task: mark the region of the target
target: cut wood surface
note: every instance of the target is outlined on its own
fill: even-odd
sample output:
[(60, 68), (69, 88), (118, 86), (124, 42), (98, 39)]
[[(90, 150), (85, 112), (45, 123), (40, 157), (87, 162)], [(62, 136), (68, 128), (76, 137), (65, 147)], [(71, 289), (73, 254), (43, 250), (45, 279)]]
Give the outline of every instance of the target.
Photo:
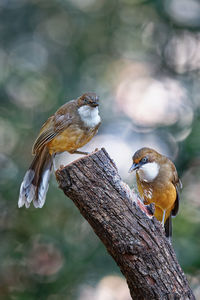
[(165, 236), (160, 223), (153, 217), (149, 214), (147, 209), (125, 183), (121, 179), (115, 164), (104, 149), (81, 158), (63, 168), (57, 170), (56, 175), (60, 188), (64, 191), (65, 195), (73, 201), (80, 211), (83, 216), (89, 223), (95, 232), (104, 244), (108, 251), (120, 268), (127, 281), (132, 299), (195, 299), (184, 274), (178, 262), (173, 248)]

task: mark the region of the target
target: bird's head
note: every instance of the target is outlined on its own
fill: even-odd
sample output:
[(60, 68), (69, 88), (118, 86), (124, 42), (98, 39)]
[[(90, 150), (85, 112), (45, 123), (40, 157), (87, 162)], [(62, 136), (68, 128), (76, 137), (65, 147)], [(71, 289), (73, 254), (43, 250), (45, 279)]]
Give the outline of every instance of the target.
[(142, 148), (135, 152), (132, 159), (133, 163), (130, 169), (129, 168), (129, 173), (133, 172), (135, 169), (138, 174), (141, 180), (148, 182), (152, 181), (158, 176), (161, 162), (163, 156), (156, 151), (150, 148), (146, 148)]
[(98, 107), (99, 103), (99, 98), (96, 94), (96, 93), (95, 93), (90, 92), (86, 93), (81, 96), (77, 99), (78, 101), (78, 107), (87, 106), (88, 106), (92, 108)]
[(99, 115), (99, 111), (98, 108), (99, 104), (99, 100), (98, 96), (94, 93), (93, 93), (89, 92), (91, 93), (86, 93), (77, 99), (78, 105), (78, 113), (82, 121), (86, 127), (93, 128), (100, 125), (101, 119)]

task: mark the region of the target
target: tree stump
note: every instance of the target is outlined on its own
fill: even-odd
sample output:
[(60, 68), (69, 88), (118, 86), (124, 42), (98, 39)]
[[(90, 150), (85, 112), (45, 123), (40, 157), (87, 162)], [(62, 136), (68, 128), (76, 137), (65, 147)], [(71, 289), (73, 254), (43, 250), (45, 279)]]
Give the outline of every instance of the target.
[(64, 192), (75, 204), (96, 233), (120, 268), (127, 281), (132, 299), (195, 299), (184, 274), (178, 262), (174, 251), (170, 243), (165, 236), (162, 226), (156, 219), (149, 214), (147, 209), (125, 183), (121, 179), (119, 175), (115, 164), (104, 149), (81, 158), (63, 168), (57, 170), (56, 175), (59, 186)]

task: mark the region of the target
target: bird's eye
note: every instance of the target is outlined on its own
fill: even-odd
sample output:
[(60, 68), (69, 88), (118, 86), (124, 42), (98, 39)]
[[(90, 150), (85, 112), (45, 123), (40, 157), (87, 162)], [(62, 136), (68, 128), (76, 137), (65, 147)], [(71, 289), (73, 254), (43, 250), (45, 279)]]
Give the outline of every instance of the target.
[(147, 157), (143, 157), (141, 161), (142, 163), (146, 163), (148, 160), (148, 158)]
[(87, 99), (84, 99), (84, 103), (87, 103), (88, 102)]

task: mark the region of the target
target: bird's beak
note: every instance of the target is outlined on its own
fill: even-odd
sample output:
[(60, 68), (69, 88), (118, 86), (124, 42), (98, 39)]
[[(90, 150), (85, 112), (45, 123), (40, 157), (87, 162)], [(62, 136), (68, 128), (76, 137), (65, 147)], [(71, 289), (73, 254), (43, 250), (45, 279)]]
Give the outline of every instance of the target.
[(130, 173), (134, 171), (139, 168), (139, 164), (135, 163), (134, 162), (128, 172)]

